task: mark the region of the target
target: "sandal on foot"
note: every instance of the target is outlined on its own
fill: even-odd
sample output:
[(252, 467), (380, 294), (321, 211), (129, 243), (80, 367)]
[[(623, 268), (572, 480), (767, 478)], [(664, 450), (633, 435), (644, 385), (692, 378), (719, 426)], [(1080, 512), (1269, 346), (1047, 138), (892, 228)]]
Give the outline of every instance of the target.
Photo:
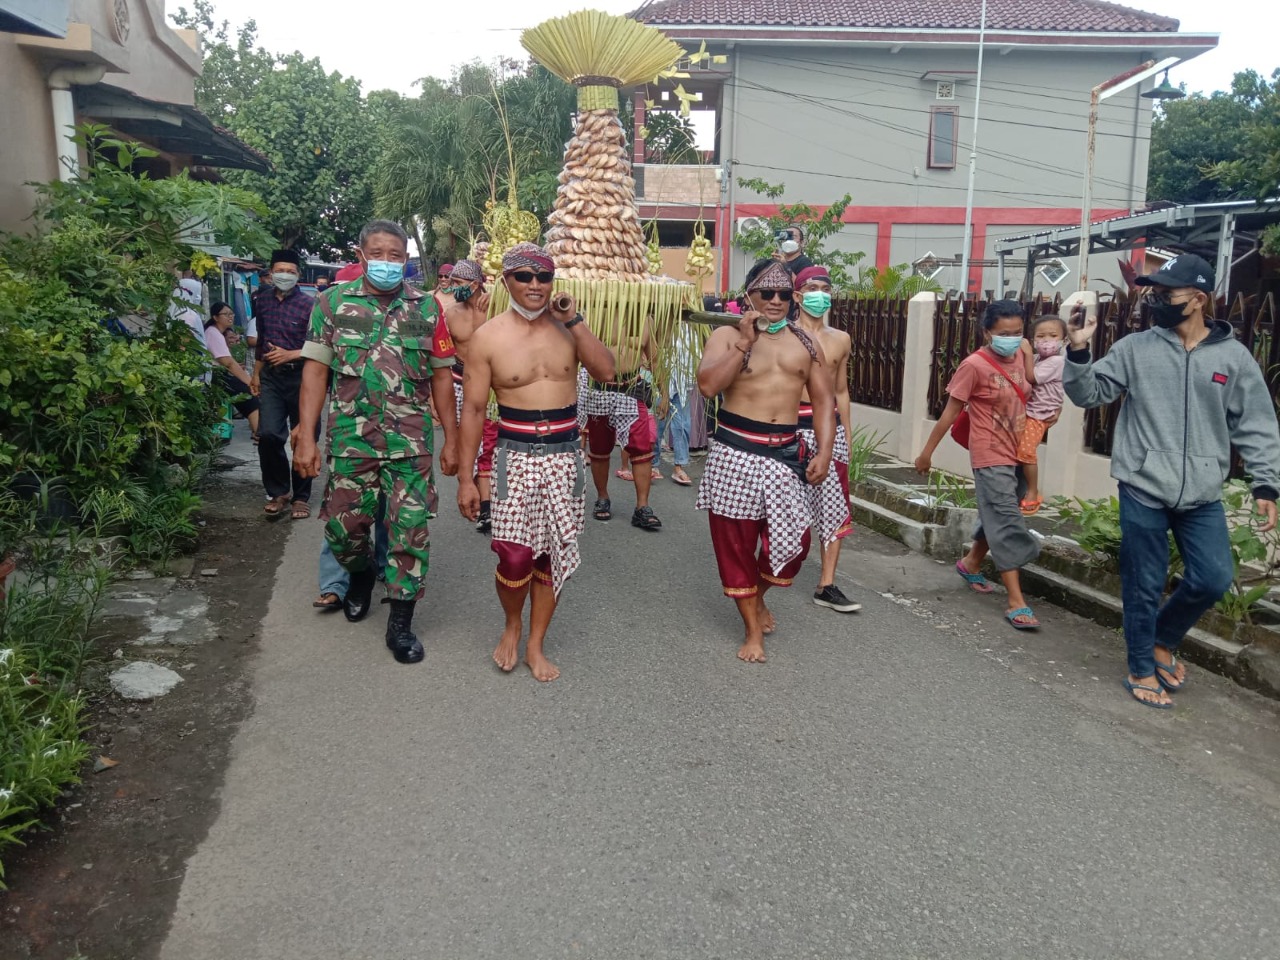
[(651, 470), (651, 480), (662, 480), (663, 476), (657, 468)]
[(1020, 510), (1023, 516), (1033, 516), (1039, 511), (1043, 504), (1043, 497), (1036, 497), (1038, 498), (1020, 501)]
[(970, 573), (963, 565), (963, 560), (956, 562), (956, 571), (966, 582), (971, 590), (977, 593), (986, 594), (992, 593), (994, 588), (982, 573)]
[(607, 521), (611, 519), (611, 503), (609, 499), (605, 498), (601, 498), (596, 501), (593, 508), (593, 517), (598, 520), (603, 521)]
[(343, 608), (343, 599), (336, 594), (332, 593), (326, 593), (321, 595), (319, 599), (313, 602), (313, 607), (327, 613), (336, 611)]
[(615, 476), (623, 481), (632, 482), (634, 481), (634, 473), (630, 470), (624, 469), (615, 470)]
[(678, 473), (673, 471), (672, 476), (673, 483), (683, 486), (692, 486), (692, 479), (685, 473), (682, 471)]
[[(1171, 663), (1166, 665), (1157, 660), (1155, 662), (1156, 671), (1155, 675), (1158, 683), (1164, 690), (1170, 693), (1180, 692), (1186, 686), (1186, 676), (1180, 683), (1176, 679), (1176, 673), (1179, 662), (1178, 658), (1171, 653)], [(1162, 674), (1168, 674), (1172, 679), (1167, 681)]]
[(658, 531), (662, 526), (661, 520), (656, 516), (650, 506), (636, 508), (631, 519), (631, 525), (638, 528), (649, 531)]
[(1030, 607), (1023, 607), (1007, 611), (1005, 615), (1006, 620), (1017, 630), (1031, 630), (1038, 629), (1040, 624)]
[(269, 499), (264, 507), (264, 512), (268, 520), (273, 521), (280, 519), (284, 513), (284, 508), (288, 505), (289, 501), (288, 496), (281, 496)]
[(1127, 677), (1122, 679), (1122, 684), (1129, 692), (1133, 699), (1142, 705), (1156, 709), (1170, 709), (1174, 706), (1172, 702), (1163, 702), (1142, 698), (1137, 691), (1142, 691), (1159, 695), (1162, 691), (1161, 685), (1153, 686), (1132, 683)]
[(291, 519), (296, 520), (302, 520), (310, 517), (310, 507), (307, 501), (296, 500), (292, 502)]

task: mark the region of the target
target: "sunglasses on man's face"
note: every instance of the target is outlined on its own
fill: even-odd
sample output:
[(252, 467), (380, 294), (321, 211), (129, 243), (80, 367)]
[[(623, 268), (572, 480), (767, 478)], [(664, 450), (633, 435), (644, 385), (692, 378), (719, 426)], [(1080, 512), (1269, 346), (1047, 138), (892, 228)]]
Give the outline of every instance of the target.
[(515, 271), (508, 275), (520, 284), (530, 284), (536, 278), (540, 284), (549, 284), (553, 282), (554, 278), (554, 272), (550, 271), (540, 271), (535, 273), (530, 271)]
[(789, 302), (793, 300), (793, 291), (789, 290), (760, 290), (753, 292), (757, 295), (765, 302), (770, 302), (774, 300), (775, 296), (782, 301)]

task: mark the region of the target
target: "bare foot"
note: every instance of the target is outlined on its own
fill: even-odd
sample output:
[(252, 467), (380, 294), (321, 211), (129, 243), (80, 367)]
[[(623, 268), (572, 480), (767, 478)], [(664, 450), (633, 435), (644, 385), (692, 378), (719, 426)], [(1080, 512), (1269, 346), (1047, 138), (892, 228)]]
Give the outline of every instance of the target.
[(766, 662), (766, 658), (762, 639), (758, 640), (748, 639), (741, 647), (737, 655), (740, 660), (749, 663), (762, 663)]
[(761, 599), (759, 603), (758, 613), (760, 626), (763, 634), (767, 636), (773, 633), (776, 628), (776, 618)]
[(536, 680), (543, 682), (548, 682), (557, 679), (560, 675), (559, 669), (539, 652), (529, 651), (526, 655), (525, 662)]
[(504, 630), (499, 643), (493, 654), (493, 659), (496, 665), (504, 672), (511, 672), (519, 661), (518, 649), (521, 636), (521, 629), (518, 624), (514, 629), (510, 628)]

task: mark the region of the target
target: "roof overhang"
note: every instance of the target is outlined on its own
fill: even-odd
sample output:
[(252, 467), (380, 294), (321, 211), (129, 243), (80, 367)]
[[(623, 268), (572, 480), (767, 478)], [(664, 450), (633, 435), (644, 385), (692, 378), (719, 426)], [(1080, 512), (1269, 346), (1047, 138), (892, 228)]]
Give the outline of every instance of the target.
[(0, 31), (60, 38), (66, 36), (69, 18), (69, 0), (0, 0)]
[[(877, 46), (887, 49), (921, 47), (976, 47), (981, 34), (975, 29), (963, 29), (859, 27), (805, 27), (790, 25), (724, 25), (651, 23), (673, 40), (697, 42), (810, 46)], [(1006, 52), (1022, 48), (1036, 49), (1137, 51), (1157, 57), (1176, 56), (1185, 60), (1217, 48), (1219, 34), (1053, 31), (987, 31), (983, 40), (985, 46)]]
[(169, 153), (191, 157), (194, 165), (242, 169), (265, 173), (272, 169), (269, 160), (226, 130), (217, 126), (194, 106), (150, 100), (117, 87), (101, 84), (74, 88), (77, 110), (88, 117), (102, 121), (118, 131)]

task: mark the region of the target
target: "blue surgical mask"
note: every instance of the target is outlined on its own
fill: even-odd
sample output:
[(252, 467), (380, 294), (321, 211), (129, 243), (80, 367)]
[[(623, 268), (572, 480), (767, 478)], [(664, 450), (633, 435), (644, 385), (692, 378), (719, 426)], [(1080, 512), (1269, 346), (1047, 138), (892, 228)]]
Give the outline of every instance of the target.
[(403, 283), (405, 264), (401, 262), (396, 262), (381, 260), (369, 260), (366, 265), (365, 276), (374, 288), (381, 291), (391, 291), (397, 288)]
[(804, 292), (801, 302), (802, 307), (811, 317), (822, 317), (830, 310), (832, 302), (832, 295), (824, 291)]
[(1022, 342), (1022, 336), (997, 336), (992, 336), (991, 345), (992, 350), (997, 354), (1004, 357), (1009, 357), (1018, 352)]

